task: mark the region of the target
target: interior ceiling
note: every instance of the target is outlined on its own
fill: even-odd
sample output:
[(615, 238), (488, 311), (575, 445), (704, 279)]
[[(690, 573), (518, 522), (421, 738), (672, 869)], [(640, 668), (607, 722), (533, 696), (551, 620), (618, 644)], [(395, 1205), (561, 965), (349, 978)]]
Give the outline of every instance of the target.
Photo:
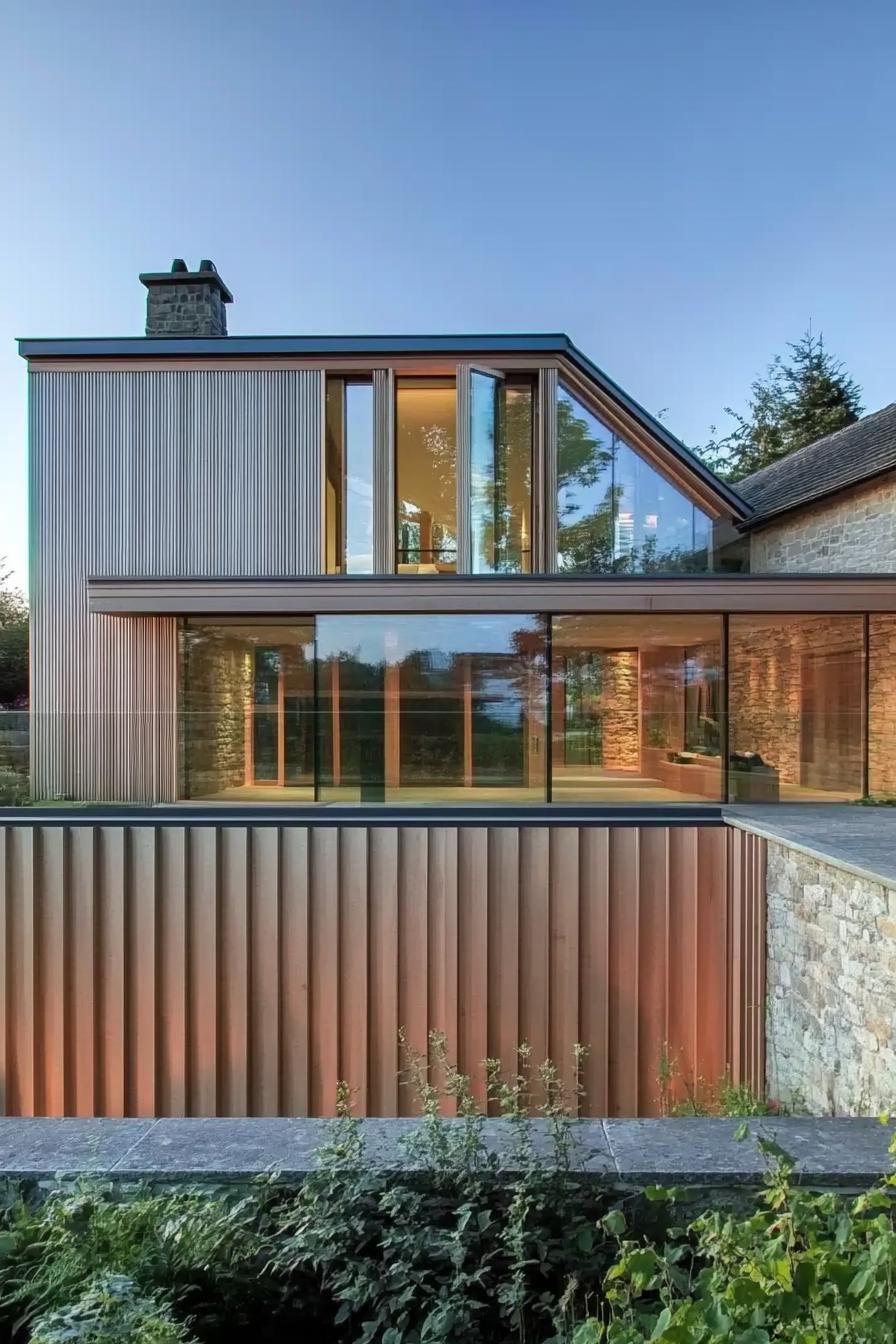
[(397, 474), (399, 494), (404, 501), (428, 509), (439, 517), (444, 515), (444, 490), (440, 490), (434, 478), (434, 454), (427, 450), (425, 435), (430, 429), (443, 440), (449, 460), (443, 464), (451, 469), (451, 487), (454, 483), (456, 467), (456, 387), (406, 386), (399, 384), (397, 393), (396, 434), (398, 450)]
[(721, 641), (721, 617), (695, 614), (660, 616), (567, 615), (553, 617), (552, 642), (554, 651), (565, 649), (581, 649), (687, 647)]

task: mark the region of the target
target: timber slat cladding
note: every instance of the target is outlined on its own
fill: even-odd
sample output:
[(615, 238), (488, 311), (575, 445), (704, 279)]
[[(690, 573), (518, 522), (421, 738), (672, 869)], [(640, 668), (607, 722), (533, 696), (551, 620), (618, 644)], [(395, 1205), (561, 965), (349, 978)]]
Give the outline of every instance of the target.
[(585, 1044), (583, 1115), (657, 1114), (660, 1104), (659, 1067), (664, 1054), (674, 1062), (673, 1094), (730, 1076), (761, 1091), (764, 1071), (764, 841), (745, 832), (720, 826), (374, 825), (81, 825), (64, 824), (0, 827), (0, 973), (3, 977), (0, 1077), (3, 1110), (10, 1115), (325, 1115), (333, 1113), (338, 1081), (351, 1085), (359, 1114), (411, 1114), (414, 1099), (399, 1081), (398, 1028), (421, 1050), (431, 1028), (445, 1033), (449, 1051), (483, 1096), (480, 1061), (499, 1056), (511, 1070), (516, 1043), (529, 1041), (534, 1062), (550, 1054), (571, 1087), (573, 1045)]

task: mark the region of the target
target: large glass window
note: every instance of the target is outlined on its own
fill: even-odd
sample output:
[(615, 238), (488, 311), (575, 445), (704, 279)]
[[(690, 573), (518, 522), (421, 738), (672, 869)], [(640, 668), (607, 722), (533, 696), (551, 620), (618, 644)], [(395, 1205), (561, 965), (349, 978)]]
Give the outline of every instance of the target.
[(867, 620), (858, 614), (760, 615), (597, 614), (535, 615), (435, 613), (183, 621), (180, 630), (179, 713), (181, 797), (226, 801), (545, 802), (602, 804), (718, 801), (727, 795), (733, 802), (844, 801), (870, 795), (896, 796), (896, 721), (891, 692), (896, 654), (896, 615), (873, 615)]
[(721, 670), (722, 625), (720, 616), (563, 615), (552, 618), (552, 797), (555, 802), (631, 803), (719, 801), (724, 795)]
[(328, 376), (326, 386), (326, 566), (328, 573), (368, 573), (373, 571), (373, 391), (371, 382)]
[(398, 572), (438, 573), (455, 571), (457, 564), (457, 482), (456, 387), (454, 378), (399, 377), (396, 381), (395, 446), (396, 482), (396, 556)]
[(560, 570), (597, 573), (699, 572), (711, 568), (711, 520), (572, 394), (561, 385), (557, 399), (558, 563)]
[(730, 729), (730, 790), (732, 801), (775, 801), (848, 800), (862, 796), (865, 727), (863, 625), (861, 616), (841, 615), (798, 616), (732, 615), (729, 624), (728, 690)]
[(535, 616), (483, 615), (402, 616), (319, 617), (317, 621), (317, 680), (319, 691), (320, 800), (442, 802), (543, 801), (547, 680), (544, 621)]
[(472, 572), (477, 573), (527, 573), (531, 567), (531, 478), (533, 414), (533, 386), (531, 378), (511, 378), (475, 369), (471, 370), (471, 514)]
[(261, 801), (271, 798), (311, 801), (314, 796), (314, 740), (313, 623), (207, 622), (190, 620), (182, 626), (180, 640), (180, 727), (181, 793), (186, 798), (212, 798), (224, 801)]

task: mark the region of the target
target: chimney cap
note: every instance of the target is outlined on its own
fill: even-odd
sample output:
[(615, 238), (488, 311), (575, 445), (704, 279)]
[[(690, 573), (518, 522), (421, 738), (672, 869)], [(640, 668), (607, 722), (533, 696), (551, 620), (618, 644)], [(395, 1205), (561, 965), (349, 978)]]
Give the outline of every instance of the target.
[(202, 260), (198, 270), (190, 272), (182, 258), (175, 258), (170, 271), (166, 272), (140, 273), (139, 280), (149, 289), (163, 285), (192, 283), (214, 285), (219, 292), (223, 303), (233, 303), (233, 295), (221, 278), (212, 262), (206, 258)]

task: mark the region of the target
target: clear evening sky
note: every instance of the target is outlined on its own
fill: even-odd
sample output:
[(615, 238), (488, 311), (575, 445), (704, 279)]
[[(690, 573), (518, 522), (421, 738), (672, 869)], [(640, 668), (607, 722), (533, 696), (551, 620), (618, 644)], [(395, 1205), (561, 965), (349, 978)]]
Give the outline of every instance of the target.
[(727, 403), (742, 407), (751, 378), (811, 321), (863, 386), (867, 410), (896, 399), (896, 6), (891, 1), (723, 0), (277, 0), (0, 0), (0, 258), (0, 545), (24, 580), (26, 553), (25, 369), (14, 353), (13, 336), (141, 335), (145, 294), (137, 273), (210, 256), (236, 296), (228, 317), (232, 333), (407, 333), (564, 330), (603, 368), (690, 444), (703, 440)]

